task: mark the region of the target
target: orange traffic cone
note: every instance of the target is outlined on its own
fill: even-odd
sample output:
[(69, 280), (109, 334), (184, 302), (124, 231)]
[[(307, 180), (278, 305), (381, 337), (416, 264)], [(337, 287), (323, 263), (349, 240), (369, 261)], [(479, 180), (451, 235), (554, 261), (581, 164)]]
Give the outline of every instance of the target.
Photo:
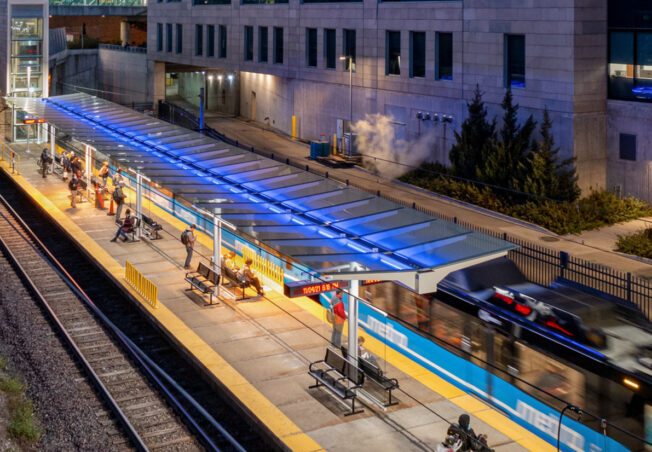
[(104, 203), (104, 201), (101, 188), (97, 185), (95, 187), (95, 207), (101, 210), (105, 210)]
[(114, 207), (114, 202), (112, 197), (110, 203), (110, 208), (108, 213), (106, 214), (110, 216), (116, 215), (115, 214)]

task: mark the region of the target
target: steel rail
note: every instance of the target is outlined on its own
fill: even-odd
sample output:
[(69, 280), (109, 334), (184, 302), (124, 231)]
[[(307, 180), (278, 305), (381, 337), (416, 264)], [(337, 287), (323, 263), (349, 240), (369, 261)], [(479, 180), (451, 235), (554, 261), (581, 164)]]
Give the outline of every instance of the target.
[[(153, 363), (151, 359), (130, 340), (95, 304), (63, 266), (53, 255), (26, 223), (1, 194), (0, 201), (25, 231), (38, 247), (37, 251), (43, 253), (53, 268), (70, 288), (109, 329), (120, 344), (156, 385), (171, 405), (174, 410), (178, 412), (201, 438), (202, 443), (210, 450), (219, 451), (219, 447), (211, 440), (206, 432), (198, 425), (197, 421), (187, 411), (156, 374), (148, 362)], [(242, 452), (246, 450), (226, 431), (226, 429), (215, 419), (175, 382), (173, 385), (184, 398), (213, 426), (231, 443), (234, 448)], [(171, 382), (175, 381), (156, 365), (162, 377)], [(30, 246), (34, 245), (26, 241)]]

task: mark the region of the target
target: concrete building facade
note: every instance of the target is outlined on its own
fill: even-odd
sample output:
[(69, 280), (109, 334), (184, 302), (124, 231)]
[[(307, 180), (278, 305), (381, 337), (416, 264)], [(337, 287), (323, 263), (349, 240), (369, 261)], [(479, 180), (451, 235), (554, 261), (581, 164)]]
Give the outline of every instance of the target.
[[(390, 116), (396, 138), (414, 140), (428, 136), (429, 159), (447, 163), (449, 149), (466, 114), (466, 105), (477, 83), (483, 93), (490, 115), (500, 115), (500, 102), (510, 85), (523, 120), (530, 114), (540, 122), (545, 107), (551, 114), (554, 138), (565, 156), (575, 155), (581, 189), (620, 187), (620, 192), (651, 200), (647, 174), (631, 179), (629, 171), (640, 172), (647, 155), (641, 149), (636, 162), (614, 163), (621, 131), (639, 135), (638, 147), (652, 139), (641, 118), (649, 118), (647, 104), (633, 100), (608, 102), (607, 66), (609, 30), (607, 0), (551, 0), (544, 3), (530, 0), (401, 1), (317, 2), (310, 0), (258, 4), (253, 0), (184, 0), (177, 2), (151, 2), (148, 7), (148, 59), (153, 62), (155, 101), (167, 95), (179, 96), (195, 103), (199, 86), (203, 84), (209, 94), (208, 109), (243, 116), (289, 134), (292, 130), (292, 115), (297, 117), (297, 135), (304, 140), (341, 133), (351, 115), (354, 123), (374, 113)], [(355, 59), (352, 77), (352, 113), (350, 107), (348, 61), (338, 58), (353, 52)], [(622, 112), (634, 117), (634, 122), (622, 120)], [(446, 115), (452, 122), (440, 121)]]

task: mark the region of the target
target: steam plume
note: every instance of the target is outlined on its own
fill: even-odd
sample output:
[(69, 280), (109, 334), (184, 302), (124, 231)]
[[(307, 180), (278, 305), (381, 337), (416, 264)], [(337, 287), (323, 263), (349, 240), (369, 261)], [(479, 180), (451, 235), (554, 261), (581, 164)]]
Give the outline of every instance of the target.
[(352, 126), (353, 132), (357, 134), (356, 143), (359, 153), (363, 155), (363, 165), (369, 169), (390, 178), (395, 178), (408, 171), (408, 167), (391, 162), (398, 162), (405, 165), (416, 166), (425, 161), (429, 161), (433, 159), (437, 139), (436, 128), (430, 128), (423, 131), (418, 139), (411, 141), (407, 141), (396, 137), (395, 128), (396, 122), (393, 117), (380, 114), (367, 114), (364, 119), (357, 122)]

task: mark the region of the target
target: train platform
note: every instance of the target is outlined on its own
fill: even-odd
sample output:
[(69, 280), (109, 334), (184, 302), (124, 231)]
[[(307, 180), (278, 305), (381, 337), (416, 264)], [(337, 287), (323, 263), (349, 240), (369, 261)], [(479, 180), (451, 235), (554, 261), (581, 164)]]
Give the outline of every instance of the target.
[[(11, 146), (21, 157), (21, 175), (13, 174), (5, 161), (0, 162), (0, 168), (12, 177), (85, 251), (112, 278), (138, 301), (143, 311), (149, 315), (183, 351), (219, 385), (228, 389), (234, 400), (247, 410), (290, 450), (307, 451), (327, 450), (434, 451), (444, 437), (448, 425), (464, 412), (469, 413), (474, 431), (488, 434), (489, 445), (498, 452), (529, 450), (544, 451), (555, 450), (551, 445), (511, 420), (500, 411), (452, 385), (425, 368), (363, 333), (366, 348), (382, 362), (388, 376), (398, 378), (400, 389), (393, 394), (399, 404), (383, 409), (362, 398), (364, 412), (346, 417), (348, 409), (322, 388), (308, 389), (315, 382), (308, 374), (309, 363), (323, 358), (331, 336), (331, 326), (326, 322), (324, 309), (308, 297), (288, 298), (266, 283), (265, 296), (238, 301), (229, 298), (227, 293), (221, 302), (211, 305), (195, 292), (188, 291), (183, 264), (186, 251), (178, 238), (186, 224), (155, 206), (144, 202), (143, 211), (163, 226), (162, 240), (151, 241), (146, 239), (134, 243), (110, 242), (117, 229), (114, 218), (87, 201), (70, 208), (70, 191), (58, 175), (50, 175), (44, 179), (38, 172), (35, 153), (27, 154), (23, 145)], [(158, 307), (152, 307), (125, 281), (125, 268), (127, 260), (158, 287)], [(199, 261), (207, 262), (212, 254), (212, 238), (200, 233), (192, 266), (196, 267)]]

